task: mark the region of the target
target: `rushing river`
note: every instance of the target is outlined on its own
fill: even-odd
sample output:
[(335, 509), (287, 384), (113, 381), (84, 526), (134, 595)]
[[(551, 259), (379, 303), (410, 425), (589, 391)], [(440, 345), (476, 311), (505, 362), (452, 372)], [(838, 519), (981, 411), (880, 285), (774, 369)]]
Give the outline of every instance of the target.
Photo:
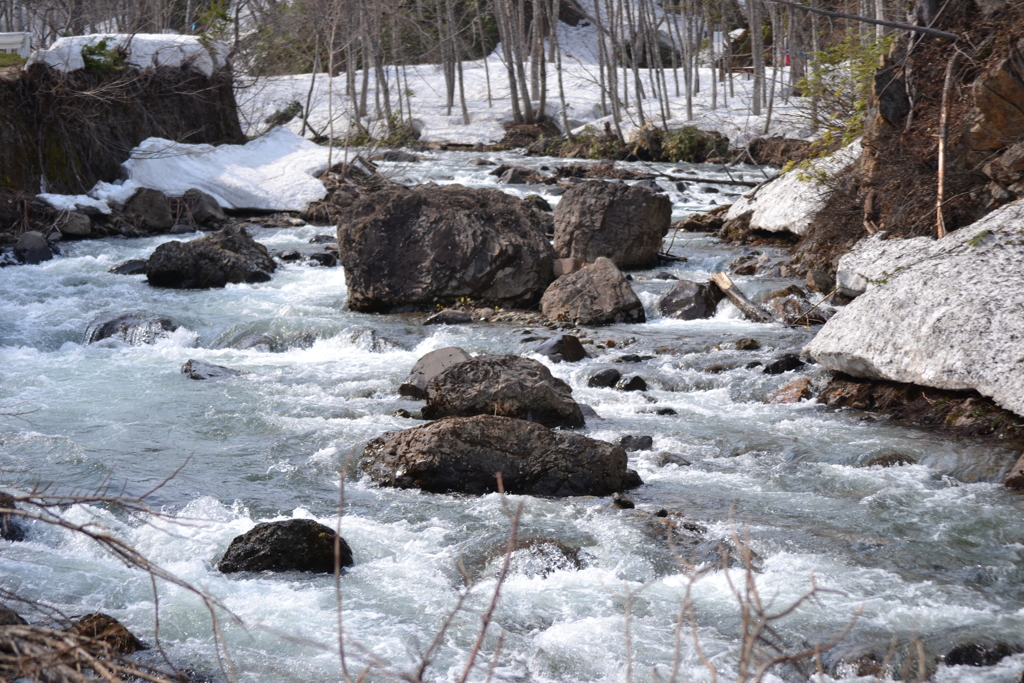
[[(285, 263), (269, 282), (206, 292), (151, 289), (143, 277), (107, 273), (120, 260), (145, 257), (171, 237), (63, 242), (63, 255), (41, 265), (0, 269), (0, 407), (27, 415), (0, 418), (0, 489), (23, 493), (39, 485), (61, 492), (141, 494), (164, 482), (148, 501), (161, 517), (130, 519), (102, 506), (79, 505), (65, 510), (73, 522), (100, 522), (162, 567), (217, 597), (241, 622), (220, 616), (234, 667), (241, 681), (339, 681), (337, 597), (333, 577), (295, 574), (226, 576), (213, 568), (231, 539), (261, 521), (309, 516), (334, 527), (345, 476), (342, 529), (357, 562), (341, 579), (342, 618), (350, 675), (375, 661), (371, 681), (413, 671), (468, 585), (459, 565), (476, 584), (434, 652), (424, 680), (459, 681), (489, 602), (511, 524), (501, 499), (381, 489), (360, 478), (354, 461), (368, 438), (423, 423), (391, 414), (422, 405), (398, 396), (398, 386), (421, 354), (453, 344), (475, 353), (529, 354), (552, 331), (540, 325), (486, 324), (424, 328), (421, 316), (356, 314), (347, 310), (344, 270)], [(734, 590), (745, 582), (732, 535), (749, 543), (758, 591), (772, 613), (782, 611), (816, 585), (822, 592), (773, 625), (772, 640), (794, 652), (848, 633), (820, 662), (827, 675), (838, 660), (874, 652), (900, 678), (902, 663), (920, 645), (929, 661), (962, 642), (1024, 646), (1024, 499), (1000, 487), (999, 478), (1017, 454), (989, 443), (954, 440), (854, 412), (829, 410), (813, 401), (777, 406), (766, 399), (796, 376), (825, 380), (815, 365), (773, 377), (748, 364), (800, 351), (811, 331), (747, 322), (726, 302), (712, 319), (685, 322), (658, 317), (656, 301), (673, 284), (658, 272), (701, 281), (744, 251), (703, 235), (679, 234), (670, 249), (688, 261), (634, 275), (649, 323), (587, 330), (592, 358), (576, 364), (545, 364), (599, 414), (582, 432), (612, 442), (628, 434), (654, 436), (654, 449), (629, 454), (645, 485), (628, 493), (637, 509), (620, 511), (609, 499), (509, 497), (524, 502), (519, 535), (579, 549), (580, 569), (562, 564), (547, 572), (536, 558), (517, 555), (471, 678), (521, 681), (665, 681), (677, 665), (680, 681), (710, 680), (693, 640), (725, 681), (737, 679), (743, 623)], [(72, 614), (107, 611), (152, 644), (155, 606), (150, 579), (74, 534), (36, 523), (23, 543), (0, 542), (0, 587)], [(159, 583), (160, 642), (172, 660), (223, 681), (206, 611), (194, 594)], [(130, 346), (110, 340), (83, 346), (83, 331), (98, 316), (132, 312), (165, 315), (183, 326), (154, 345)], [(436, 153), (431, 163), (382, 165), (399, 180), (495, 184), (472, 153)], [(1014, 655), (991, 667), (940, 667), (930, 673), (935, 681), (1017, 681), (1024, 655)], [(733, 187), (693, 183), (683, 191), (665, 181), (678, 216), (732, 200)], [(301, 248), (330, 226), (252, 230), (271, 251)], [(587, 387), (588, 377), (606, 366), (641, 375), (651, 388), (644, 393)], [(244, 370), (244, 376), (201, 382), (188, 380), (179, 369), (190, 358)], [(232, 349), (230, 343), (248, 331), (269, 332), (285, 347), (277, 352)], [(707, 531), (673, 548), (666, 542), (662, 508), (680, 525)], [(871, 456), (892, 451), (913, 457), (918, 464), (886, 469), (860, 466)], [(790, 279), (736, 277), (752, 296), (793, 283)], [(813, 661), (802, 670), (780, 667), (771, 675), (794, 681), (816, 674)], [(709, 177), (714, 168), (657, 165), (653, 168)], [(706, 570), (693, 582), (672, 550)], [(370, 329), (395, 344), (377, 352), (367, 342)], [(741, 337), (761, 342), (754, 352), (728, 348)], [(733, 568), (726, 573), (715, 559), (732, 546)], [(692, 598), (694, 622), (679, 617), (685, 594)], [(528, 165), (555, 167), (565, 160), (527, 159)], [(757, 179), (758, 170), (741, 166), (732, 176)], [(638, 363), (616, 363), (625, 353), (651, 357)]]

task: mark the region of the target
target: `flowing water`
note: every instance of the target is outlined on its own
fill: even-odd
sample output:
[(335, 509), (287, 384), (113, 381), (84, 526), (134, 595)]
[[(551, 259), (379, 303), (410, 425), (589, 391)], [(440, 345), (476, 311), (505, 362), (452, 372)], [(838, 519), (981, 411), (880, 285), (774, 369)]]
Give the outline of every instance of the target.
[[(511, 524), (500, 496), (435, 495), (378, 488), (360, 478), (354, 461), (367, 439), (420, 422), (390, 414), (421, 405), (398, 396), (397, 387), (420, 355), (453, 344), (472, 352), (530, 354), (547, 327), (496, 323), (424, 328), (421, 316), (356, 314), (347, 310), (344, 271), (287, 263), (268, 282), (205, 292), (151, 289), (142, 277), (106, 273), (118, 260), (144, 258), (169, 237), (63, 243), (63, 256), (40, 265), (0, 269), (0, 406), (23, 417), (0, 417), (0, 489), (24, 493), (40, 485), (65, 493), (99, 488), (138, 496), (163, 483), (147, 500), (162, 516), (134, 519), (97, 504), (67, 508), (69, 520), (103, 524), (161, 566), (218, 597), (242, 622), (222, 621), (233, 664), (241, 681), (338, 681), (338, 602), (333, 577), (296, 574), (221, 575), (213, 567), (231, 539), (261, 521), (309, 516), (333, 527), (345, 476), (342, 529), (357, 562), (341, 579), (342, 617), (350, 675), (375, 661), (371, 681), (413, 671), (472, 579), (475, 585), (434, 651), (424, 680), (459, 681), (493, 591)], [(962, 642), (1024, 644), (1024, 500), (998, 484), (1016, 453), (989, 443), (950, 439), (854, 412), (829, 410), (813, 401), (779, 406), (765, 400), (793, 377), (825, 378), (815, 365), (774, 377), (748, 365), (800, 350), (810, 331), (747, 322), (726, 302), (713, 319), (686, 322), (658, 317), (655, 304), (672, 283), (657, 272), (701, 281), (743, 251), (702, 235), (680, 234), (670, 248), (688, 261), (633, 275), (650, 322), (585, 330), (593, 357), (576, 364), (546, 364), (598, 413), (582, 433), (614, 442), (626, 434), (653, 435), (654, 449), (629, 454), (645, 485), (629, 493), (636, 510), (618, 510), (606, 499), (509, 497), (512, 507), (523, 501), (519, 536), (579, 549), (576, 563), (518, 552), (471, 678), (522, 681), (665, 681), (677, 665), (680, 681), (709, 680), (694, 641), (725, 681), (737, 679), (743, 620), (732, 586), (744, 585), (734, 535), (750, 545), (755, 583), (770, 612), (780, 612), (816, 585), (821, 593), (775, 624), (771, 638), (791, 652), (847, 634), (820, 662), (825, 674), (852, 678), (856, 667), (834, 665), (870, 651), (899, 677), (903, 659), (920, 644), (929, 660)], [(0, 587), (73, 614), (107, 611), (152, 644), (155, 606), (150, 579), (72, 533), (36, 523), (23, 543), (0, 542)], [(208, 616), (195, 594), (161, 582), (159, 588), (160, 640), (171, 660), (222, 681)], [(163, 314), (183, 327), (152, 345), (132, 346), (110, 340), (83, 346), (83, 332), (97, 316), (124, 313)], [(430, 163), (383, 166), (399, 180), (494, 185), (474, 153), (438, 153)], [(1024, 667), (1024, 654), (989, 667), (940, 667), (931, 673), (936, 681), (1016, 681)], [(693, 184), (684, 192), (665, 182), (678, 215), (732, 201), (729, 188)], [(591, 374), (608, 366), (646, 377), (650, 391), (629, 393), (586, 386)], [(303, 247), (328, 226), (252, 230), (271, 251)], [(179, 373), (190, 357), (246, 371), (242, 376), (197, 383)], [(235, 350), (230, 343), (247, 332), (266, 332), (280, 341), (283, 351)], [(871, 456), (890, 451), (910, 455), (918, 464), (886, 469), (860, 466)], [(737, 277), (738, 285), (753, 295), (793, 283), (782, 279)], [(795, 681), (813, 674), (814, 666), (777, 668), (771, 675)], [(683, 534), (677, 546), (666, 542), (664, 508)], [(758, 351), (729, 350), (730, 341), (757, 338)], [(678, 616), (686, 594), (692, 597), (694, 621)], [(653, 165), (708, 177), (710, 168)], [(699, 563), (704, 570), (695, 581), (680, 560)], [(616, 363), (624, 353), (651, 357), (636, 363)], [(731, 552), (733, 568), (726, 572), (717, 558)], [(527, 159), (530, 166), (553, 166), (564, 161)], [(734, 170), (753, 180), (757, 169)]]

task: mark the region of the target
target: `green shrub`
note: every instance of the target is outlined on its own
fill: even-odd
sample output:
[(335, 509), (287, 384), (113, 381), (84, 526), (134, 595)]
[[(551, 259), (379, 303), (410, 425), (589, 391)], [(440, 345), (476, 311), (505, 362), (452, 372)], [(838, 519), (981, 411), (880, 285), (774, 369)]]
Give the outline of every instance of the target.
[(661, 143), (662, 151), (665, 160), (675, 163), (679, 162), (702, 163), (709, 158), (725, 156), (728, 152), (728, 139), (716, 132), (703, 132), (692, 126), (685, 126), (679, 129), (671, 131), (663, 135)]
[(85, 69), (90, 72), (106, 76), (116, 74), (124, 70), (126, 59), (126, 55), (119, 45), (108, 46), (108, 39), (104, 38), (94, 44), (83, 46), (81, 50)]

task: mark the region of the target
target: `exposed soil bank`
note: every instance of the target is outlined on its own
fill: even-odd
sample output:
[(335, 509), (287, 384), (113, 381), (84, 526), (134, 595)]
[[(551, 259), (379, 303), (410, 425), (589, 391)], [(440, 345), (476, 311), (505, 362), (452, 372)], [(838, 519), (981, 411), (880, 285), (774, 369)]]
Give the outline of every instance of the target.
[(96, 73), (87, 69), (66, 73), (36, 64), (25, 70), (9, 69), (0, 72), (0, 188), (30, 192), (45, 191), (68, 194), (84, 193), (101, 180), (112, 181), (121, 177), (121, 164), (135, 146), (148, 137), (160, 137), (181, 142), (218, 144), (245, 142), (239, 123), (230, 69), (222, 69), (207, 77), (188, 68), (126, 69), (112, 74)]

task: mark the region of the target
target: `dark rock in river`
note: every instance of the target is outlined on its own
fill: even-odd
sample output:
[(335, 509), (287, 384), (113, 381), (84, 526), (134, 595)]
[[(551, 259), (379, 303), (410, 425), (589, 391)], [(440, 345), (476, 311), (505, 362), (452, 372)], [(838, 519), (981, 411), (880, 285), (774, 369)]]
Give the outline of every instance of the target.
[(472, 356), (459, 347), (446, 347), (429, 352), (419, 359), (408, 376), (399, 388), (400, 395), (420, 400), (426, 399), (426, 388), (427, 382), (439, 374), (449, 366), (471, 360)]
[(720, 288), (685, 280), (679, 280), (658, 303), (659, 309), (663, 316), (686, 320), (690, 320), (710, 317), (714, 315), (718, 304), (724, 296)]
[(117, 620), (110, 616), (102, 613), (92, 613), (75, 620), (69, 630), (81, 636), (99, 641), (107, 645), (115, 652), (122, 654), (129, 654), (149, 648), (144, 644)]
[(876, 466), (886, 468), (897, 466), (912, 465), (917, 463), (916, 459), (911, 456), (896, 452), (877, 454), (868, 458), (861, 466), (868, 467)]
[(653, 445), (653, 437), (646, 435), (641, 436), (633, 435), (626, 435), (621, 438), (619, 443), (627, 452), (652, 450)]
[(971, 666), (992, 666), (1014, 653), (1013, 649), (1004, 643), (991, 644), (965, 643), (957, 646), (944, 655), (943, 662), (948, 666), (966, 665)]
[[(537, 577), (544, 578), (557, 571), (575, 571), (582, 569), (585, 565), (580, 556), (580, 549), (569, 547), (555, 540), (549, 539), (529, 539), (522, 541), (517, 541), (516, 546), (511, 555), (509, 563), (509, 573), (531, 577)], [(501, 548), (498, 554), (503, 555), (506, 549)]]
[(88, 326), (84, 335), (83, 344), (87, 345), (108, 338), (117, 339), (134, 346), (153, 343), (158, 339), (166, 337), (180, 326), (167, 318), (156, 316), (146, 316), (131, 314), (125, 314), (116, 316), (105, 316), (97, 319)]
[(644, 484), (639, 474), (634, 469), (627, 469), (621, 485), (622, 490), (629, 490), (637, 488)]
[(623, 391), (647, 391), (648, 386), (645, 380), (641, 377), (637, 375), (632, 376), (621, 380), (616, 384), (616, 388)]
[(147, 262), (146, 272), (149, 284), (160, 287), (187, 289), (198, 289), (224, 287), (228, 283), (252, 283), (268, 281), (277, 266), (264, 246), (254, 241), (244, 228), (237, 226), (229, 226), (219, 231), (185, 243), (173, 241), (159, 245)]
[[(25, 536), (25, 531), (17, 516), (11, 512), (0, 511), (0, 538), (10, 541), (23, 541)], [(0, 510), (16, 510), (13, 497), (9, 494), (5, 493), (0, 493)]]
[(634, 323), (646, 321), (643, 305), (623, 275), (610, 259), (602, 258), (576, 272), (559, 278), (553, 282), (544, 294), (541, 303), (542, 313), (550, 320), (571, 322), (577, 325), (596, 326), (625, 322)]
[(467, 296), (483, 306), (522, 307), (535, 304), (552, 278), (553, 251), (544, 234), (545, 215), (514, 197), (496, 190), (446, 186), (393, 187), (361, 197), (350, 207), (344, 209), (338, 224), (338, 240), (341, 262), (345, 266), (349, 308), (360, 311), (386, 311), (399, 307), (420, 307), (449, 304)]
[(621, 378), (621, 372), (613, 368), (606, 368), (596, 373), (589, 378), (588, 383), (588, 387), (603, 388), (607, 388), (614, 387)]
[(143, 188), (136, 191), (134, 195), (125, 203), (124, 214), (134, 225), (138, 229), (154, 233), (160, 233), (170, 230), (175, 224), (168, 198), (162, 191), (152, 189)]
[(1024, 454), (1019, 458), (1016, 462), (1007, 475), (1004, 480), (1004, 485), (1008, 488), (1019, 490), (1024, 490)]
[(335, 541), (340, 544), (339, 567), (349, 567), (354, 564), (351, 550), (345, 540), (339, 537), (331, 528), (309, 519), (293, 519), (282, 521), (257, 524), (253, 529), (233, 539), (223, 557), (217, 564), (217, 569), (224, 573), (247, 571), (299, 571), (317, 573), (333, 573), (335, 569)]
[(620, 268), (642, 268), (654, 266), (671, 221), (671, 201), (665, 196), (639, 186), (629, 186), (601, 181), (595, 181), (574, 186), (562, 196), (555, 210), (554, 221), (555, 229), (554, 248), (559, 258), (577, 258), (591, 263), (601, 257), (609, 258)]
[(552, 376), (547, 367), (535, 360), (514, 356), (479, 356), (473, 359), (449, 366), (426, 383), (426, 405), (422, 411), (423, 418), (430, 419), (452, 416), (494, 415), (521, 419), (539, 423), (549, 427), (577, 428), (584, 426), (584, 418), (580, 408), (571, 395), (571, 388), (565, 382)]
[(53, 253), (49, 244), (42, 234), (36, 231), (30, 231), (22, 234), (18, 239), (14, 247), (14, 252), (15, 256), (19, 262), (24, 264), (33, 265), (52, 259)]
[(765, 374), (775, 375), (798, 369), (806, 365), (797, 355), (787, 354), (770, 363), (764, 367), (763, 372)]
[(192, 359), (189, 359), (182, 367), (181, 372), (194, 380), (203, 380), (227, 377), (238, 376), (245, 374), (244, 372), (223, 366), (216, 365), (203, 362)]
[(482, 494), (497, 491), (496, 473), (501, 473), (504, 489), (509, 493), (547, 496), (608, 495), (621, 489), (626, 470), (626, 453), (619, 447), (574, 433), (554, 431), (536, 423), (511, 418), (480, 415), (466, 418), (454, 417), (379, 437), (367, 445), (362, 466), (372, 480), (381, 485), (405, 488), (418, 488), (435, 493), (456, 492)]
[(145, 274), (147, 261), (142, 259), (129, 259), (118, 263), (108, 269), (108, 273), (123, 275), (134, 275)]
[(535, 353), (545, 356), (554, 362), (576, 362), (589, 357), (579, 339), (572, 335), (560, 334), (542, 343), (535, 349)]

